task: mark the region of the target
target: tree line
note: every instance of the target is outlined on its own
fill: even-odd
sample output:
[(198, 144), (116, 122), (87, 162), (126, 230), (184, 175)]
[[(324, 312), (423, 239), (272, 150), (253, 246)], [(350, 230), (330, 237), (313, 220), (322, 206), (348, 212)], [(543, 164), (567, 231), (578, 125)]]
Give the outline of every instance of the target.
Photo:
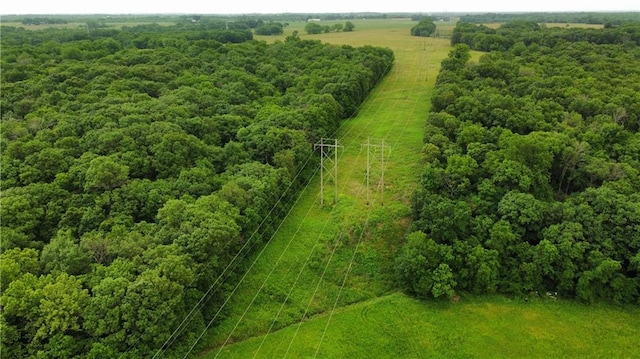
[(477, 24), (490, 23), (504, 23), (522, 20), (540, 23), (566, 23), (605, 24), (619, 25), (620, 24), (640, 21), (640, 14), (636, 12), (559, 12), (555, 13), (549, 12), (543, 13), (498, 13), (470, 14), (460, 16), (460, 21), (464, 22)]
[[(602, 300), (626, 303), (640, 303), (640, 55), (637, 43), (638, 24), (622, 25), (614, 29), (584, 30), (542, 29), (534, 23), (520, 22), (504, 24), (489, 36), (503, 36), (505, 42), (473, 63), (466, 39), (473, 39), (473, 48), (483, 48), (475, 36), (488, 32), (486, 27), (462, 23), (456, 26), (456, 44), (442, 64), (431, 100), (432, 110), (428, 116), (422, 155), (425, 162), (419, 188), (414, 194), (412, 231), (396, 259), (396, 272), (399, 282), (408, 292), (425, 297), (453, 296), (455, 292), (484, 293), (496, 292), (527, 296), (547, 292), (588, 302)], [(622, 34), (629, 37), (620, 42)]]
[(305, 26), (305, 31), (309, 34), (317, 34), (335, 32), (351, 32), (355, 30), (355, 25), (351, 21), (347, 21), (344, 25), (340, 23), (337, 23), (330, 26), (328, 25), (322, 25), (316, 22), (310, 21)]
[(530, 45), (535, 44), (552, 48), (564, 42), (578, 43), (583, 42), (605, 45), (621, 44), (627, 47), (634, 47), (640, 45), (640, 27), (637, 22), (607, 27), (601, 29), (587, 28), (546, 28), (533, 21), (517, 20), (505, 24), (496, 29), (491, 28), (484, 25), (476, 25), (469, 23), (459, 22), (454, 29), (451, 40), (452, 46), (461, 43), (467, 44), (472, 49), (482, 51), (506, 51), (510, 49), (516, 44)]
[(186, 22), (168, 27), (149, 25), (113, 29), (28, 31), (20, 28), (2, 27), (1, 171), (0, 213), (2, 229), (0, 320), (3, 356), (10, 357), (145, 358), (168, 343), (168, 356), (185, 351), (213, 317), (246, 264), (241, 260), (274, 231), (299, 188), (308, 180), (316, 163), (312, 143), (335, 132), (340, 120), (351, 115), (393, 63), (393, 54), (389, 49), (329, 45), (294, 37), (268, 45), (251, 39), (251, 32), (226, 23)]

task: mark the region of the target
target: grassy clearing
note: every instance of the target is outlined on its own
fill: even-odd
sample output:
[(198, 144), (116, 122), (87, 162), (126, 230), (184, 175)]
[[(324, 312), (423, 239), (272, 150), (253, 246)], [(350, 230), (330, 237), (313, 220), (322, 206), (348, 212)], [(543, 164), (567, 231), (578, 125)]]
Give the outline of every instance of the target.
[(637, 339), (640, 335), (640, 310), (636, 307), (615, 307), (604, 305), (584, 306), (571, 301), (557, 301), (539, 300), (527, 302), (497, 297), (468, 298), (456, 303), (432, 301), (424, 302), (396, 293), (340, 309), (331, 318), (329, 330), (324, 332), (329, 315), (323, 315), (303, 323), (299, 328), (292, 326), (265, 337), (256, 337), (223, 349), (218, 358), (284, 357), (359, 358), (471, 358), (475, 357), (508, 358), (637, 358)]

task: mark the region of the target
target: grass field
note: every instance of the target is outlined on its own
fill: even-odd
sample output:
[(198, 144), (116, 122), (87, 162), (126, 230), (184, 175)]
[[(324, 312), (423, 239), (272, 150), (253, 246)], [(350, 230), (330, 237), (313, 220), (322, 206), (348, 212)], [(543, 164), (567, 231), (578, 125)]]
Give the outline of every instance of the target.
[[(223, 349), (217, 358), (430, 358), (638, 358), (638, 339), (640, 335), (640, 310), (636, 307), (614, 307), (603, 305), (584, 306), (571, 301), (536, 300), (527, 302), (492, 296), (464, 299), (457, 303), (434, 301), (423, 302), (396, 293), (342, 308), (332, 316), (322, 315), (302, 323), (301, 327), (292, 326), (266, 336), (256, 337)], [(325, 332), (329, 318), (332, 323)]]
[[(256, 35), (255, 38), (269, 42), (277, 40), (283, 40), (297, 30), (300, 37), (307, 39), (319, 39), (325, 42), (344, 44), (349, 44), (354, 46), (371, 45), (394, 48), (394, 51), (401, 48), (401, 44), (397, 44), (394, 42), (400, 40), (403, 45), (408, 41), (402, 37), (409, 37), (409, 29), (417, 23), (407, 19), (370, 19), (350, 20), (355, 26), (355, 31), (351, 32), (334, 32), (326, 34), (310, 35), (303, 30), (307, 22), (290, 22), (282, 35), (278, 36), (264, 36)], [(438, 33), (447, 36), (451, 34), (455, 25), (455, 21), (438, 23)], [(333, 21), (322, 21), (317, 23), (323, 26), (326, 25), (330, 26), (337, 23), (343, 24), (346, 22), (337, 20)], [(444, 43), (449, 43), (448, 38)]]
[[(424, 121), (429, 108), (429, 97), (441, 61), (449, 51), (449, 39), (412, 37), (408, 35), (412, 22), (405, 20), (359, 20), (354, 33), (303, 34), (304, 23), (292, 23), (281, 37), (265, 37), (267, 41), (281, 40), (297, 29), (302, 37), (338, 44), (384, 46), (394, 50), (396, 62), (391, 71), (373, 92), (354, 117), (345, 121), (336, 136), (343, 147), (339, 157), (338, 203), (321, 208), (319, 204), (319, 177), (308, 186), (274, 238), (251, 260), (252, 266), (225, 307), (226, 318), (205, 336), (204, 342), (209, 349), (201, 355), (206, 358), (226, 357), (241, 358), (319, 357), (334, 358), (408, 358), (431, 357), (456, 358), (481, 357), (633, 357), (640, 332), (640, 312), (636, 307), (622, 308), (604, 305), (587, 307), (570, 301), (518, 301), (499, 296), (465, 298), (459, 303), (414, 300), (394, 291), (391, 275), (393, 255), (402, 242), (408, 226), (410, 196), (418, 182)], [(363, 145), (369, 137), (376, 138), (370, 143), (381, 145), (385, 141), (384, 199), (380, 187), (375, 185), (381, 175), (382, 151), (370, 152), (372, 162), (370, 196), (371, 205), (367, 206), (367, 188), (365, 184), (366, 150)], [(333, 199), (333, 184), (329, 182), (323, 197), (331, 205)], [(481, 55), (474, 52), (473, 60)]]

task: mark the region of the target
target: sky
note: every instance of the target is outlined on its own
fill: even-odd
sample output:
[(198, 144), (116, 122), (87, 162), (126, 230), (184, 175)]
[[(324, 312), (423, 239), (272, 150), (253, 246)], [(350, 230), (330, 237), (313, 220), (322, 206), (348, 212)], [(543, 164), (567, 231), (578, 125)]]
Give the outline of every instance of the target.
[(640, 11), (640, 0), (539, 0), (535, 1), (503, 0), (447, 0), (443, 1), (413, 0), (34, 0), (4, 0), (0, 6), (0, 14), (161, 14), (165, 13), (176, 14), (233, 14), (256, 13), (337, 13), (360, 12), (419, 12), (432, 13), (455, 12), (533, 12), (590, 11)]

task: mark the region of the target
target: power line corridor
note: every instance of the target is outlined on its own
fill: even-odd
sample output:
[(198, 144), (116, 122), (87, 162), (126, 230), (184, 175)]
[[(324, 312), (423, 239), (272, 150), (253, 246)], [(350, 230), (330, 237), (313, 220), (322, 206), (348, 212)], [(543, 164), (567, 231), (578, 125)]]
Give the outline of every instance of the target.
[[(422, 128), (429, 101), (426, 90), (430, 68), (441, 61), (429, 53), (436, 46), (445, 46), (437, 42), (425, 47), (422, 40), (415, 39), (415, 51), (396, 50), (396, 64), (363, 104), (354, 118), (345, 120), (336, 137), (344, 147), (339, 149), (335, 141), (335, 165), (340, 167), (340, 176), (335, 184), (333, 177), (321, 179), (316, 176), (263, 252), (250, 258), (253, 264), (245, 282), (239, 284), (225, 309), (228, 316), (204, 337), (204, 342), (212, 347), (205, 358), (234, 356), (226, 346), (237, 341), (271, 333), (293, 324), (298, 327), (290, 338), (267, 350), (264, 346), (266, 336), (262, 336), (260, 345), (253, 353), (254, 357), (299, 357), (301, 353), (294, 353), (294, 347), (303, 339), (295, 337), (303, 323), (318, 315), (328, 315), (326, 323), (320, 331), (315, 343), (309, 342), (305, 356), (322, 357), (322, 344), (330, 324), (332, 315), (338, 307), (380, 296), (380, 284), (366, 285), (366, 276), (357, 268), (361, 245), (367, 238), (371, 224), (384, 212), (407, 212), (406, 194), (398, 192), (398, 188), (406, 187), (407, 173), (416, 176), (415, 170), (406, 168), (403, 157), (410, 153), (417, 159), (422, 139)], [(331, 184), (326, 188), (337, 188), (325, 194), (319, 190), (323, 181)], [(360, 272), (357, 286), (351, 287), (352, 276)], [(396, 113), (388, 109), (404, 108), (403, 113)], [(390, 187), (389, 193), (384, 194), (385, 187)]]

